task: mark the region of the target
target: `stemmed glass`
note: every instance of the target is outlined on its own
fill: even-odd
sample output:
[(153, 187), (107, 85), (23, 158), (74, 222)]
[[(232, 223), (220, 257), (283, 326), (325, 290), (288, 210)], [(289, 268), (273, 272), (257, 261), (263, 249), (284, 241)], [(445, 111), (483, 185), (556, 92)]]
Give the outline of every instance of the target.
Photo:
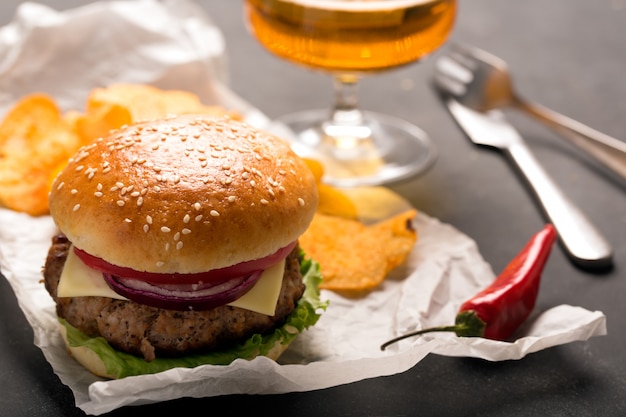
[(445, 42), (453, 27), (456, 11), (456, 0), (246, 0), (245, 11), (249, 30), (264, 47), (277, 56), (312, 69), (321, 70), (334, 75), (335, 103), (330, 110), (310, 110), (282, 116), (276, 120), (291, 129), (294, 150), (303, 156), (318, 159), (325, 167), (324, 182), (338, 186), (381, 185), (412, 177), (430, 165), (434, 156), (434, 147), (428, 136), (415, 125), (393, 116), (364, 111), (359, 108), (357, 90), (359, 78), (418, 61), (437, 49)]

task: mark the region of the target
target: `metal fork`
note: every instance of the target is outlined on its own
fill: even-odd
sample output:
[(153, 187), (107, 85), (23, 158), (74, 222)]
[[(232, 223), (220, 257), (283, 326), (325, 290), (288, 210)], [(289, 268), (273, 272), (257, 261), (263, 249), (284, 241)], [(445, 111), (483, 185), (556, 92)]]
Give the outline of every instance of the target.
[(522, 110), (558, 132), (572, 143), (592, 156), (626, 181), (626, 143), (595, 130), (583, 124), (542, 106), (522, 99), (515, 91), (506, 63), (501, 59), (481, 49), (452, 43), (450, 53), (441, 57), (437, 62), (435, 81), (437, 85), (468, 107), (481, 112), (509, 106)]

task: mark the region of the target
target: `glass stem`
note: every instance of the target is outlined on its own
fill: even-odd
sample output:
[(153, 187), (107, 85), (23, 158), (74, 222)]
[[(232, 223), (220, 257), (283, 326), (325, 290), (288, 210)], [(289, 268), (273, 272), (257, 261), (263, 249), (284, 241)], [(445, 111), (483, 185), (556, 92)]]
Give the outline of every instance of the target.
[(362, 112), (358, 106), (358, 76), (347, 74), (339, 74), (334, 77), (335, 97), (335, 102), (328, 121), (324, 123), (323, 130), (326, 138), (330, 140), (333, 146), (342, 149), (355, 149), (370, 141), (371, 137), (371, 129), (367, 126)]

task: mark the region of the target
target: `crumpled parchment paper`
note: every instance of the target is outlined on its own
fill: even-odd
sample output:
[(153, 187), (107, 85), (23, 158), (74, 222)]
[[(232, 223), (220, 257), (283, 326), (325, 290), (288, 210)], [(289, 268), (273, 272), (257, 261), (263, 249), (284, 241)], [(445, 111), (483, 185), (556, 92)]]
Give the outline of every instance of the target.
[[(276, 363), (263, 357), (250, 361), (236, 361), (228, 366), (203, 366), (193, 369), (175, 369), (158, 374), (109, 381), (94, 377), (67, 355), (58, 331), (53, 302), (41, 283), (41, 271), (55, 226), (50, 217), (33, 217), (0, 208), (0, 269), (14, 290), (19, 304), (34, 331), (34, 342), (42, 351), (61, 381), (72, 389), (78, 407), (87, 413), (97, 415), (128, 405), (138, 405), (182, 397), (205, 397), (239, 393), (266, 394), (313, 390), (406, 371), (430, 353), (481, 358), (492, 361), (519, 359), (530, 353), (557, 345), (606, 334), (606, 319), (602, 312), (566, 305), (534, 313), (512, 343), (475, 338), (459, 338), (452, 334), (438, 333), (403, 341), (382, 352), (379, 344), (400, 333), (418, 328), (452, 323), (460, 303), (494, 280), (494, 272), (482, 258), (474, 241), (454, 228), (420, 212), (416, 220), (419, 240), (405, 265), (399, 268), (376, 290), (351, 299), (325, 290), (322, 295), (331, 302), (317, 325), (302, 334)], [(46, 92), (54, 96), (64, 109), (82, 109), (87, 92), (93, 87), (121, 81), (153, 84), (163, 88), (179, 88), (194, 91), (207, 103), (217, 103), (241, 111), (251, 124), (271, 128), (271, 123), (262, 113), (228, 90), (224, 38), (203, 11), (189, 1), (161, 2), (145, 0), (132, 2), (102, 2), (61, 13), (33, 3), (23, 3), (11, 24), (0, 30), (0, 111), (4, 112), (16, 99), (29, 92)], [(374, 220), (407, 208), (405, 200), (383, 188), (370, 188), (351, 192), (365, 220)]]

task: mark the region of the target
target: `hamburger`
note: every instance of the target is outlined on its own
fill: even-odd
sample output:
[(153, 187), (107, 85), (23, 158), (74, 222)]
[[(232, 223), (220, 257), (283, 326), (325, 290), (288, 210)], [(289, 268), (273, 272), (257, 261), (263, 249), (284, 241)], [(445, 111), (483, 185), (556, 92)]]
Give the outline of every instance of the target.
[(286, 142), (237, 120), (197, 115), (184, 115), (125, 126), (80, 149), (53, 181), (49, 198), (50, 213), (60, 232), (53, 237), (43, 272), (45, 286), (55, 302), (62, 335), (71, 356), (96, 375), (111, 378), (159, 372), (174, 367), (191, 367), (203, 364), (227, 364), (238, 358), (251, 359), (261, 354), (276, 359), (299, 333), (315, 323), (325, 305), (319, 298), (319, 266), (299, 249), (298, 239), (311, 222), (317, 207), (316, 181), (305, 162), (295, 155)]

